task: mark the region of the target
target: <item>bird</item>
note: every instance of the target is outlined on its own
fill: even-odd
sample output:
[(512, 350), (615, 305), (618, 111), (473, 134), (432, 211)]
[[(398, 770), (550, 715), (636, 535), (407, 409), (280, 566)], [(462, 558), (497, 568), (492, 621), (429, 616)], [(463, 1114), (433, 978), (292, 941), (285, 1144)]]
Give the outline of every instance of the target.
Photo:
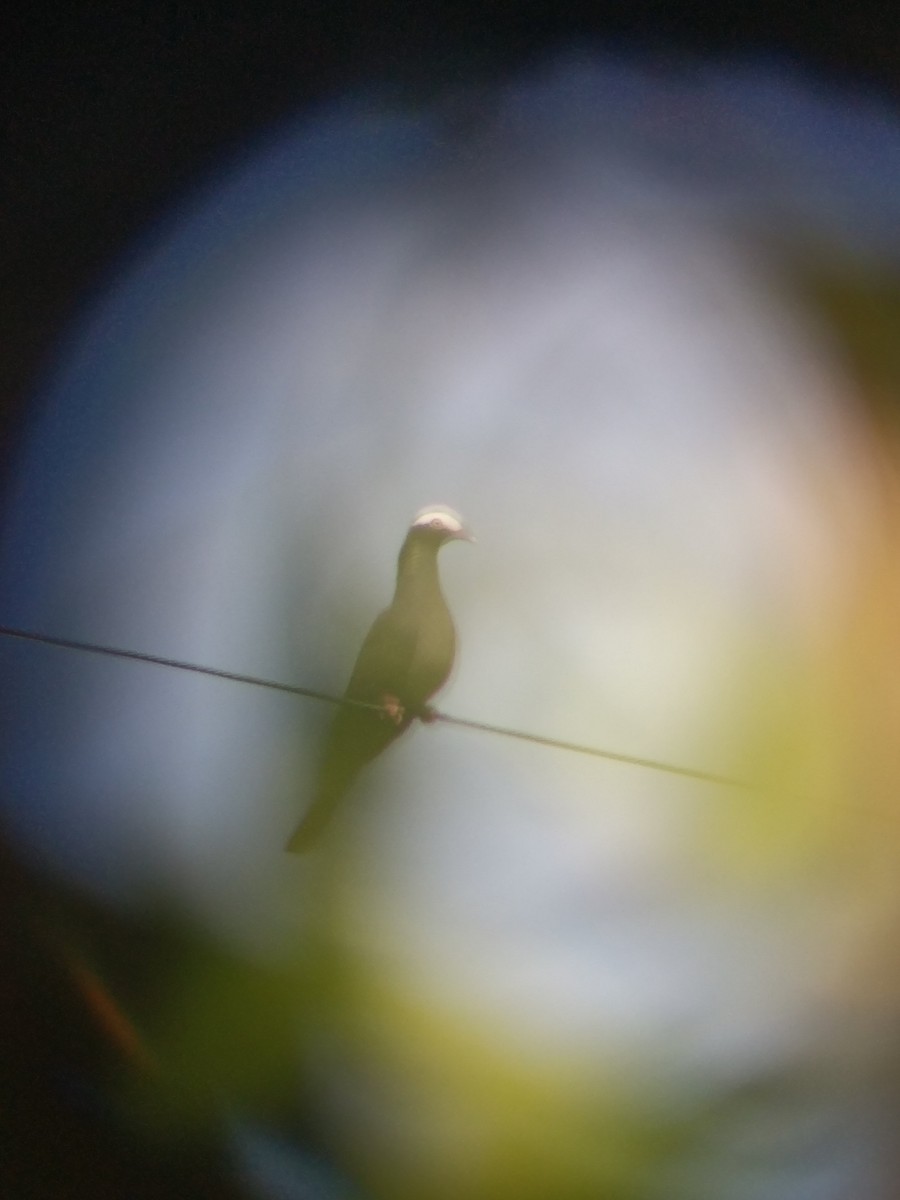
[(341, 801), (362, 770), (419, 719), (429, 723), (435, 717), (427, 701), (446, 683), (455, 661), (456, 637), (453, 621), (441, 589), (437, 558), (440, 547), (453, 540), (475, 541), (457, 512), (443, 505), (431, 505), (415, 513), (399, 552), (394, 595), (391, 604), (377, 616), (362, 644), (342, 699), (358, 703), (341, 703), (324, 737), (310, 806), (287, 843), (287, 851), (301, 854), (316, 845)]

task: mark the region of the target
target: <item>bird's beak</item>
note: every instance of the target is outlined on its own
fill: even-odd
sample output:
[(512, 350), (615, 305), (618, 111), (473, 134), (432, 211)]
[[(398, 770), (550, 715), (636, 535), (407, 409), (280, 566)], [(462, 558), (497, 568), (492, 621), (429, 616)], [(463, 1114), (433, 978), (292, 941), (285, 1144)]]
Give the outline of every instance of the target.
[(474, 534), (466, 528), (462, 527), (459, 532), (454, 535), (457, 539), (466, 541), (472, 543), (476, 543), (477, 540)]

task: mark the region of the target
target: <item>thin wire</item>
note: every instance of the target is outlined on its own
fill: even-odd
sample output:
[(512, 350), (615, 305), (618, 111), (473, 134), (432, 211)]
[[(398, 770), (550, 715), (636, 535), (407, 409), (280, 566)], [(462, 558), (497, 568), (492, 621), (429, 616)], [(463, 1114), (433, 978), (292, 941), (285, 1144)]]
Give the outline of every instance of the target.
[(258, 677), (151, 654), (49, 635), (7, 626), (0, 625), (0, 635), (44, 644), (56, 647), (146, 663), (195, 673), (291, 694), (338, 705), (345, 704), (366, 708), (378, 709), (377, 705), (336, 697), (330, 694), (296, 685), (287, 684)]
[[(44, 634), (0, 624), (0, 635), (65, 649), (102, 655), (185, 671), (299, 696), (332, 704), (381, 711), (380, 706), (346, 697), (340, 697), (313, 689), (152, 654)], [(431, 709), (428, 719), (540, 745), (724, 786), (745, 788), (750, 785), (739, 780), (712, 772), (604, 749), (455, 716)]]
[(749, 788), (750, 784), (728, 776), (696, 768), (667, 763), (659, 760), (612, 751), (542, 735), (507, 728), (439, 712), (434, 712), (434, 719), (445, 723), (580, 754), (586, 755), (728, 787)]

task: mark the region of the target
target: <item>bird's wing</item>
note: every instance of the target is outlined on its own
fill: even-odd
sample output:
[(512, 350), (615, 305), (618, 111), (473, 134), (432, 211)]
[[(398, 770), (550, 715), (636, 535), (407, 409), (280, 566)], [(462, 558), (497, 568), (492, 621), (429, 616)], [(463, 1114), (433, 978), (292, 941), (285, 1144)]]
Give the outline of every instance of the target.
[(375, 620), (362, 644), (345, 693), (348, 698), (380, 704), (384, 695), (404, 696), (416, 653), (417, 633), (415, 622), (407, 619), (405, 614), (392, 607), (383, 611)]
[[(376, 757), (409, 726), (414, 714), (404, 712), (397, 721), (382, 713), (345, 705), (337, 710), (324, 738), (313, 802), (289, 842), (287, 850), (300, 853), (315, 843), (343, 795), (366, 764)], [(377, 617), (363, 641), (345, 693), (345, 697), (381, 706), (389, 695), (403, 701), (416, 650), (416, 628), (393, 608), (388, 608)]]

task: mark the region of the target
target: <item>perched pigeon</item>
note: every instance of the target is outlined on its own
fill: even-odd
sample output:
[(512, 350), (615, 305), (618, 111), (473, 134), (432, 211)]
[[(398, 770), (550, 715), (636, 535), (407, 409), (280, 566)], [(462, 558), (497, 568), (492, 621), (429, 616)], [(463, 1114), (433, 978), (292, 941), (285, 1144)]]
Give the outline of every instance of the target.
[(290, 852), (301, 852), (313, 845), (341, 799), (360, 771), (408, 728), (414, 719), (430, 720), (429, 698), (447, 681), (455, 656), (455, 629), (440, 586), (436, 554), (445, 542), (455, 539), (474, 540), (455, 511), (434, 505), (420, 511), (412, 522), (399, 554), (395, 592), (391, 605), (377, 617), (363, 642), (344, 697), (379, 707), (375, 710), (344, 704), (338, 709), (324, 742), (313, 802), (286, 846)]

